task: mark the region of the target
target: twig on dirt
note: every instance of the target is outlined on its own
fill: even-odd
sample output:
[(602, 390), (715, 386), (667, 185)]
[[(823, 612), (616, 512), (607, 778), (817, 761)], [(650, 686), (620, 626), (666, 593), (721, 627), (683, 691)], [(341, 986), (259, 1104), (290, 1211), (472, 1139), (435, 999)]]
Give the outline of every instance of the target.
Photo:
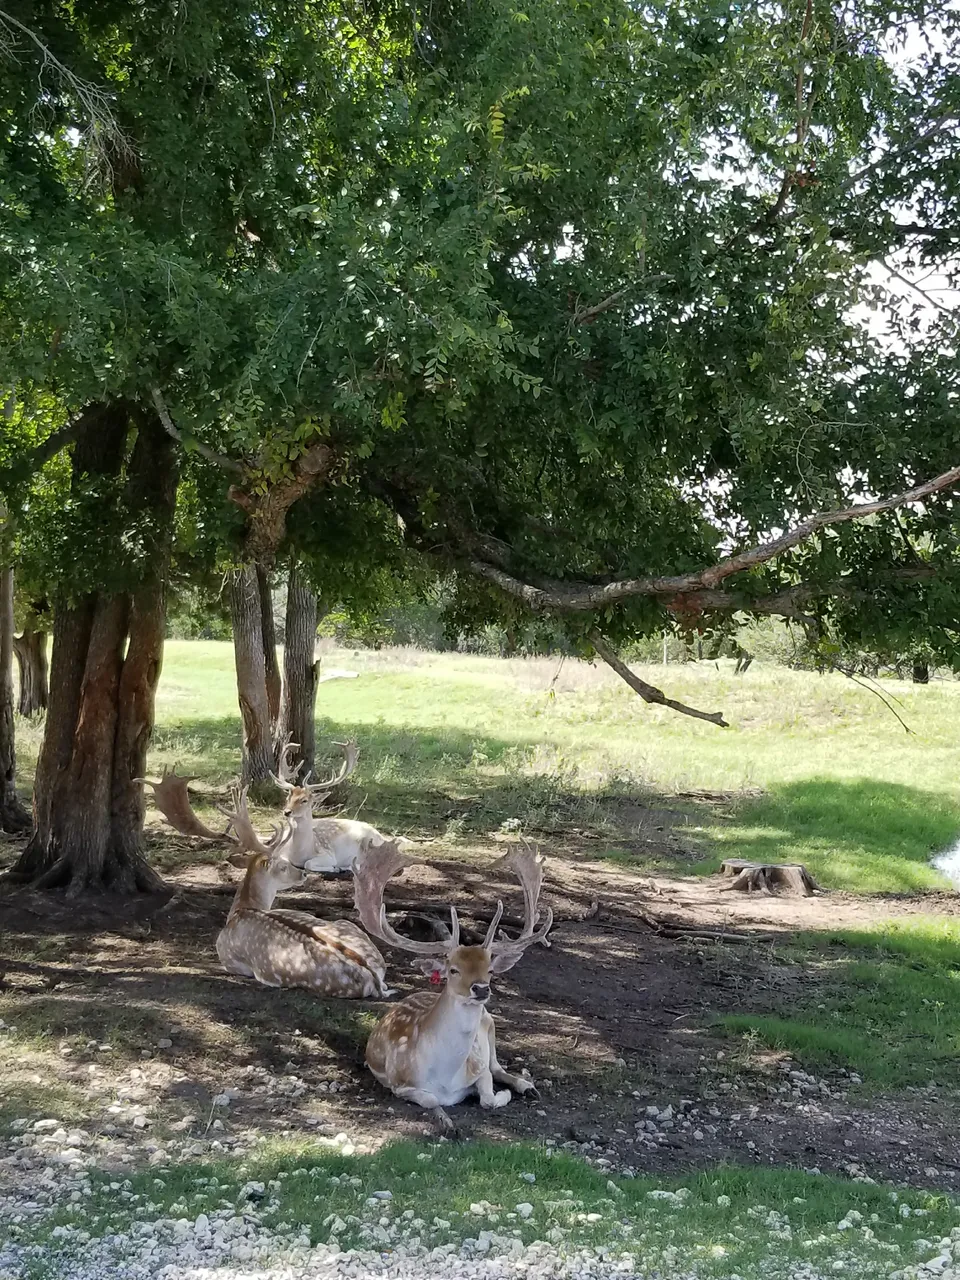
[[(658, 936), (668, 940), (681, 940), (697, 942), (706, 942), (715, 941), (742, 944), (774, 941), (773, 935), (765, 934), (747, 934), (733, 933), (726, 930), (707, 929), (697, 925), (663, 921), (644, 912), (640, 912), (637, 917), (647, 928)], [(634, 928), (615, 921), (604, 921), (605, 925), (618, 932), (644, 934), (647, 930)]]

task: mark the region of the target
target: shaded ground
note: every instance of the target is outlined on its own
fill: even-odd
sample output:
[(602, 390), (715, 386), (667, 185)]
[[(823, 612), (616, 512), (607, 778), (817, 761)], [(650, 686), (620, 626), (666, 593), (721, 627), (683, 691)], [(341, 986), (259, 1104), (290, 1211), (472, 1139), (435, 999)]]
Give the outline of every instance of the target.
[[(489, 1137), (538, 1137), (635, 1170), (675, 1172), (722, 1161), (775, 1163), (935, 1187), (960, 1189), (954, 1133), (960, 1113), (955, 1093), (938, 1087), (867, 1097), (846, 1072), (808, 1077), (780, 1054), (722, 1036), (712, 1025), (722, 1013), (760, 1011), (816, 998), (817, 968), (799, 959), (788, 943), (793, 933), (863, 927), (892, 918), (960, 914), (956, 894), (860, 897), (839, 892), (811, 899), (758, 898), (720, 892), (712, 877), (640, 875), (629, 865), (656, 866), (658, 849), (674, 860), (701, 856), (685, 832), (699, 805), (723, 806), (723, 796), (688, 795), (683, 809), (608, 800), (599, 834), (587, 824), (550, 830), (545, 894), (557, 916), (550, 949), (537, 948), (497, 986), (494, 1007), (504, 1060), (527, 1067), (541, 1085), (542, 1099), (489, 1114), (467, 1105), (456, 1113), (465, 1131)], [(300, 992), (270, 990), (220, 972), (213, 947), (237, 873), (226, 869), (214, 851), (161, 835), (152, 829), (153, 857), (169, 868), (176, 893), (163, 910), (92, 932), (23, 893), (0, 898), (0, 1063), (0, 1112), (8, 1121), (45, 1114), (85, 1120), (101, 1134), (110, 1159), (129, 1164), (167, 1152), (197, 1155), (244, 1141), (244, 1134), (301, 1128), (347, 1135), (360, 1148), (426, 1129), (424, 1115), (376, 1087), (361, 1066), (363, 1041), (383, 1005), (361, 1002), (324, 1002)], [(502, 895), (510, 913), (520, 909), (515, 885), (488, 873), (499, 838), (478, 836), (459, 841), (455, 858), (438, 841), (419, 850), (429, 865), (410, 869), (390, 886), (393, 905), (417, 910), (455, 902), (465, 917)], [(284, 904), (326, 915), (350, 914), (349, 881), (320, 882), (285, 897)], [(693, 941), (658, 936), (645, 921), (650, 917), (729, 932), (739, 942)], [(402, 956), (392, 955), (393, 980), (403, 993), (421, 985)], [(462, 801), (443, 796), (454, 817)]]

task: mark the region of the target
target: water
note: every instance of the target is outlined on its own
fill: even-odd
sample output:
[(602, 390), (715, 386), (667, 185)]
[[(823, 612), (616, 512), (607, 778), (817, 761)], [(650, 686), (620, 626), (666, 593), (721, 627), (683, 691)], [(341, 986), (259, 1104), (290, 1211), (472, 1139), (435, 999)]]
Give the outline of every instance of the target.
[(951, 848), (931, 859), (931, 865), (945, 875), (956, 887), (960, 888), (960, 840), (959, 838)]

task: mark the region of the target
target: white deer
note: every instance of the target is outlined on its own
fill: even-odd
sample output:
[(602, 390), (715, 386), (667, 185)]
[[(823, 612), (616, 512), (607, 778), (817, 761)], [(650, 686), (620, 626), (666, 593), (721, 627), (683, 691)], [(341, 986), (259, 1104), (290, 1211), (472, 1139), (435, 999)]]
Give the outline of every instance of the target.
[(298, 784), (295, 770), (291, 773), (287, 764), (288, 753), (298, 745), (287, 742), (281, 751), (279, 775), (272, 775), (277, 785), (288, 793), (283, 813), (293, 826), (293, 836), (285, 854), (291, 862), (309, 871), (328, 874), (349, 872), (362, 848), (366, 846), (379, 847), (388, 839), (371, 824), (346, 818), (314, 818), (314, 808), (323, 802), (332, 790), (343, 783), (356, 769), (359, 750), (354, 742), (339, 744), (344, 750), (345, 758), (340, 770), (323, 783), (309, 784), (308, 777)]
[[(376, 1079), (401, 1098), (431, 1110), (445, 1130), (454, 1128), (443, 1107), (460, 1103), (475, 1088), (483, 1108), (499, 1108), (507, 1105), (513, 1092), (537, 1095), (532, 1081), (505, 1071), (497, 1060), (494, 1020), (484, 1007), (491, 993), (490, 978), (512, 968), (530, 945), (546, 938), (554, 916), (547, 907), (544, 923), (536, 930), (543, 860), (534, 849), (515, 849), (499, 863), (519, 876), (524, 895), (525, 923), (517, 939), (496, 938), (504, 907), (500, 901), (482, 946), (459, 946), (459, 917), (451, 906), (452, 929), (449, 939), (439, 943), (420, 943), (397, 934), (388, 923), (382, 897), (388, 880), (410, 862), (393, 843), (364, 850), (354, 866), (355, 902), (362, 922), (369, 933), (390, 945), (424, 957), (419, 966), (437, 983), (445, 979), (443, 992), (418, 992), (397, 1003), (375, 1028), (366, 1047), (366, 1063)], [(498, 1092), (494, 1084), (508, 1086)]]
[[(394, 993), (385, 984), (386, 964), (379, 950), (358, 927), (346, 920), (327, 922), (301, 911), (273, 908), (277, 892), (303, 884), (306, 874), (283, 856), (292, 834), (289, 822), (265, 846), (253, 829), (246, 810), (246, 792), (235, 790), (232, 823), (242, 849), (247, 849), (246, 873), (216, 943), (217, 954), (228, 972), (253, 978), (270, 987), (303, 987), (319, 994), (344, 998), (384, 998)], [(236, 864), (246, 856), (238, 852), (229, 859)]]

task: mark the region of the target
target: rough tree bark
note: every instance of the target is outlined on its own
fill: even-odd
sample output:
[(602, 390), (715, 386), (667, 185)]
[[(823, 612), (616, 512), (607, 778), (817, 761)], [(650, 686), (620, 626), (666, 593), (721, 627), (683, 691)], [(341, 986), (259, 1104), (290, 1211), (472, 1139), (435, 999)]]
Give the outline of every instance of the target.
[(19, 679), (18, 713), (27, 719), (47, 709), (49, 693), (49, 682), (47, 652), (47, 631), (35, 628), (36, 617), (31, 614), (24, 626), (23, 633), (13, 639), (14, 653), (17, 659)]
[(256, 788), (267, 789), (274, 766), (273, 731), (267, 689), (263, 618), (258, 572), (255, 566), (247, 565), (232, 571), (230, 581), (230, 597), (238, 696), (242, 720), (242, 783)]
[(164, 885), (142, 856), (143, 793), (136, 779), (144, 774), (153, 721), (155, 692), (161, 669), (165, 608), (165, 590), (177, 481), (174, 445), (155, 418), (123, 404), (104, 405), (75, 445), (73, 471), (75, 491), (89, 478), (118, 477), (124, 465), (128, 431), (136, 425), (136, 439), (127, 466), (123, 505), (135, 517), (149, 555), (136, 589), (109, 595), (96, 591), (76, 600), (58, 599), (55, 611), (48, 716), (34, 785), (34, 836), (10, 875), (39, 889), (66, 887), (68, 897), (105, 890), (123, 893), (159, 891)]
[(0, 830), (10, 833), (17, 833), (30, 829), (30, 817), (17, 795), (15, 780), (16, 764), (14, 716), (13, 657), (14, 624), (13, 609), (13, 568), (2, 568), (0, 572)]
[(303, 775), (313, 770), (315, 761), (315, 709), (319, 665), (315, 660), (316, 635), (318, 622), (318, 603), (316, 594), (308, 587), (295, 561), (290, 568), (286, 608), (283, 687), (280, 717), (276, 737), (277, 750), (288, 740), (299, 744), (298, 751), (291, 753), (291, 764), (303, 763)]
[(275, 730), (280, 713), (282, 686), (281, 672), (277, 658), (276, 632), (275, 627), (271, 586), (268, 571), (259, 564), (256, 571), (260, 602), (264, 655), (266, 692), (270, 718), (271, 729)]

